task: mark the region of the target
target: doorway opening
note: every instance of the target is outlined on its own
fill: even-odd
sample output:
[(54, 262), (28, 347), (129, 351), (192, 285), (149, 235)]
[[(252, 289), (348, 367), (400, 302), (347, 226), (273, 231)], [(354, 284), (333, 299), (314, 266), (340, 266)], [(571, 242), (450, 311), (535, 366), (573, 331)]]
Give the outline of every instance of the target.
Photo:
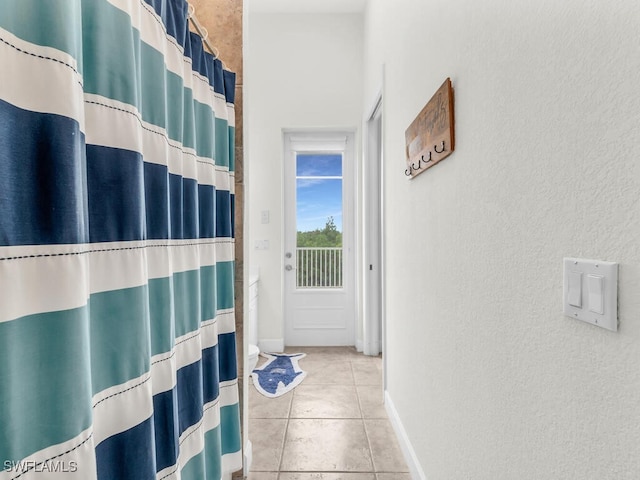
[(284, 169), (284, 305), (285, 345), (306, 346), (346, 346), (355, 344), (355, 304), (356, 300), (354, 247), (355, 237), (355, 162), (354, 133), (350, 131), (334, 132), (286, 131), (284, 135), (285, 154)]
[(378, 355), (383, 351), (384, 327), (383, 317), (384, 307), (384, 298), (383, 223), (383, 212), (382, 208), (383, 192), (383, 178), (382, 173), (383, 163), (382, 132), (382, 96), (378, 95), (365, 126), (365, 150), (363, 174), (364, 194), (363, 210), (364, 214), (364, 239), (363, 308), (363, 354), (368, 355)]

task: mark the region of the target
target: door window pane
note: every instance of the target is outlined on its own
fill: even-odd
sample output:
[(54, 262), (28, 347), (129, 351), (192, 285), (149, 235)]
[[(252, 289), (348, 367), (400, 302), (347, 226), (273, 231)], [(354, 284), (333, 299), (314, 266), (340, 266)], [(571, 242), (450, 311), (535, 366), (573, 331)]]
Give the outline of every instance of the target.
[(320, 155), (298, 154), (296, 158), (296, 224), (297, 228), (296, 257), (297, 279), (296, 284), (298, 288), (342, 288), (342, 236), (343, 202), (342, 155), (330, 154)]
[(342, 176), (342, 154), (298, 154), (296, 160), (296, 177), (331, 176)]

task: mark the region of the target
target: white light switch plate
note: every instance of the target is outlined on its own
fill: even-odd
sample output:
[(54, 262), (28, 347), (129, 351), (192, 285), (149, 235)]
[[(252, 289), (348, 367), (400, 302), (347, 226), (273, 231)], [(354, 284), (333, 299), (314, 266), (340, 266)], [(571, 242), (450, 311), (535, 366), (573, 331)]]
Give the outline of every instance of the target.
[[(563, 305), (563, 311), (565, 315), (612, 331), (617, 331), (618, 323), (617, 301), (618, 279), (618, 264), (613, 262), (598, 261), (574, 258), (564, 258)], [(581, 301), (576, 301), (577, 297)]]

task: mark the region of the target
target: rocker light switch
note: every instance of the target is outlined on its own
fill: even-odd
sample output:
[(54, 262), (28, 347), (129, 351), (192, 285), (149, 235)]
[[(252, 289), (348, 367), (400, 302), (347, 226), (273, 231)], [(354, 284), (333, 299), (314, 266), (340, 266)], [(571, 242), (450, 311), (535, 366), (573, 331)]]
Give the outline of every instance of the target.
[(582, 273), (572, 271), (568, 273), (568, 291), (567, 300), (569, 304), (575, 307), (580, 308), (582, 307)]
[(618, 300), (617, 296), (618, 284), (618, 263), (574, 258), (564, 258), (563, 307), (563, 313), (571, 318), (592, 324), (616, 332), (618, 327)]
[(603, 277), (598, 275), (588, 275), (587, 278), (588, 289), (589, 309), (592, 312), (600, 314), (604, 314), (604, 302), (603, 281)]

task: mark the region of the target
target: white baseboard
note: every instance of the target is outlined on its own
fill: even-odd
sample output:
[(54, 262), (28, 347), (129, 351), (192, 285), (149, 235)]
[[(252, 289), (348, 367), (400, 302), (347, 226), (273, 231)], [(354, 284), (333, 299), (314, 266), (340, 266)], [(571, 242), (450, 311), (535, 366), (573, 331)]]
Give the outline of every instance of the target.
[(284, 339), (262, 339), (258, 341), (258, 346), (261, 352), (284, 352)]
[(252, 445), (251, 441), (247, 440), (244, 450), (244, 466), (243, 473), (246, 478), (249, 474), (251, 468), (252, 462)]
[(426, 480), (426, 477), (413, 448), (395, 407), (387, 390), (385, 392), (385, 406), (388, 416), (396, 434), (398, 441), (413, 480)]
[(381, 352), (381, 343), (378, 341), (375, 342), (363, 343), (363, 350), (365, 355), (367, 355), (378, 356)]

